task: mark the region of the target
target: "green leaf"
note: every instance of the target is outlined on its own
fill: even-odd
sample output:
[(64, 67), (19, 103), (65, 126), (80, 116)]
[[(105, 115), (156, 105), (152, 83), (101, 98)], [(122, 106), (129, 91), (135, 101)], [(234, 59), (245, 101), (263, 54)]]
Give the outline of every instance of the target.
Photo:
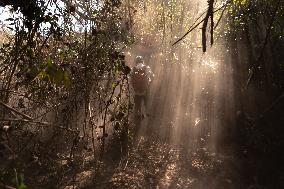
[(54, 82), (58, 85), (61, 84), (64, 78), (64, 76), (63, 71), (59, 69), (60, 70), (57, 70), (53, 78), (54, 78)]
[(41, 80), (42, 79), (46, 81), (50, 81), (51, 80), (49, 75), (43, 70), (39, 72), (38, 76)]
[(27, 189), (27, 187), (24, 183), (20, 183), (18, 187), (18, 189)]
[(69, 74), (67, 71), (64, 71), (63, 74), (63, 82), (65, 87), (69, 88), (71, 86), (71, 82)]
[(18, 180), (17, 184), (18, 182), (17, 187), (19, 189), (27, 189), (27, 187), (24, 183), (24, 180), (22, 174), (18, 179)]
[(115, 89), (116, 87), (116, 83), (114, 81), (112, 84), (112, 88)]
[(59, 54), (60, 61), (63, 62), (65, 58), (65, 54), (62, 50)]
[(35, 58), (35, 54), (33, 50), (34, 49), (28, 48), (27, 51), (27, 56), (30, 58)]
[(46, 75), (47, 74), (48, 74), (50, 78), (54, 78), (57, 72), (57, 68), (55, 64), (53, 64), (52, 60), (49, 58), (47, 61)]

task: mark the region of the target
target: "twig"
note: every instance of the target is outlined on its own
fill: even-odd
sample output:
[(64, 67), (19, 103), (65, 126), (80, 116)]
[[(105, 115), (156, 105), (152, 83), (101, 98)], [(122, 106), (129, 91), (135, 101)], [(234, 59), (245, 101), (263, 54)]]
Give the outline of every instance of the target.
[(178, 43), (182, 40), (192, 31), (201, 24), (204, 20), (205, 19), (202, 20), (196, 24), (196, 25), (192, 27), (178, 40), (174, 43), (173, 44), (172, 46), (176, 45)]
[[(203, 12), (194, 22), (190, 27), (188, 31), (178, 40), (171, 46), (173, 46), (182, 40), (192, 31), (201, 24), (204, 20), (204, 19), (199, 22), (196, 24), (196, 23), (206, 12)], [(207, 11), (209, 9), (205, 10)]]
[(71, 128), (65, 128), (65, 127), (54, 124), (48, 122), (34, 121), (32, 118), (31, 120), (25, 119), (11, 119), (7, 118), (9, 119), (3, 118), (5, 119), (1, 119), (0, 122), (10, 121), (19, 122), (31, 123), (36, 124), (48, 126), (53, 126), (59, 129), (65, 130), (71, 132), (77, 133), (80, 131), (69, 129)]
[(282, 93), (268, 108), (259, 116), (260, 118), (264, 117), (264, 115), (268, 112), (278, 103), (284, 98), (284, 93)]
[(261, 51), (257, 60), (252, 67), (249, 73), (248, 79), (247, 80), (244, 85), (243, 89), (247, 89), (250, 83), (255, 72), (257, 67), (259, 66), (261, 61), (262, 61), (265, 49), (268, 42), (268, 40), (272, 27), (273, 24), (275, 20), (276, 15), (280, 6), (279, 7), (280, 3), (281, 0), (278, 0), (277, 4), (276, 5), (272, 16), (271, 21), (266, 31), (266, 35)]
[[(205, 19), (204, 17), (200, 22), (199, 21), (196, 25), (195, 22), (196, 24), (197, 20), (199, 20), (205, 13), (206, 12), (202, 13), (203, 14), (196, 19), (196, 20), (186, 33), (179, 39), (174, 43), (171, 45), (173, 46), (180, 42), (182, 40), (192, 31), (200, 25)], [(228, 1), (228, 2), (212, 12), (215, 13), (219, 11), (223, 8), (227, 6), (231, 1)]]
[(29, 120), (31, 120), (33, 119), (29, 116), (23, 113), (22, 113), (15, 109), (6, 104), (1, 101), (0, 100), (0, 105), (1, 105), (10, 110), (20, 115)]
[(102, 126), (103, 131), (101, 132), (103, 132), (102, 141), (102, 147), (101, 156), (100, 158), (102, 159), (104, 151), (105, 151), (105, 145), (106, 129), (106, 125), (107, 113), (108, 109), (111, 104), (112, 99), (116, 88), (119, 84), (119, 82), (116, 82), (115, 87), (114, 85), (112, 93), (108, 101), (107, 100), (107, 104), (105, 108), (103, 123), (103, 128)]
[(220, 17), (217, 22), (214, 28), (214, 31), (216, 29), (220, 22), (222, 18), (227, 7), (227, 3), (226, 3), (222, 12), (221, 13)]
[(70, 102), (67, 102), (69, 101), (66, 102), (57, 104), (52, 107), (51, 106), (48, 110), (34, 118), (35, 119), (41, 118), (42, 117), (54, 110), (54, 109), (62, 106)]
[(4, 189), (17, 189), (14, 187), (10, 186), (0, 183), (0, 186), (1, 188), (4, 187)]

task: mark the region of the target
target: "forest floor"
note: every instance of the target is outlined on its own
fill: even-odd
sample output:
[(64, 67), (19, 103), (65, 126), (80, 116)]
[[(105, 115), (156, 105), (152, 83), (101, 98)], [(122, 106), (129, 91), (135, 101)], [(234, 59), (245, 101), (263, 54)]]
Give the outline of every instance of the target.
[(69, 189), (132, 189), (136, 188), (147, 189), (183, 189), (187, 188), (192, 189), (231, 189), (242, 188), (240, 180), (241, 165), (239, 160), (233, 156), (231, 152), (222, 146), (222, 152), (216, 152), (210, 145), (210, 136), (201, 140), (192, 148), (184, 144), (175, 145), (168, 141), (162, 140), (157, 137), (149, 137), (139, 136), (132, 144), (128, 151), (122, 152), (120, 143), (116, 141), (110, 143), (108, 151), (104, 155), (101, 162), (94, 160), (92, 151), (87, 149), (76, 155), (72, 161), (60, 155), (55, 155), (51, 150), (42, 158), (46, 161), (38, 160), (37, 162), (29, 163), (25, 169), (25, 178), (28, 188)]
[(206, 189), (214, 188), (223, 189), (232, 189), (239, 188), (240, 183), (239, 176), (240, 167), (237, 166), (236, 159), (231, 156), (230, 153), (226, 154), (224, 153), (220, 154), (210, 150), (209, 144), (204, 141), (199, 147), (192, 150), (180, 145), (173, 145), (157, 139), (140, 137), (136, 144), (132, 148), (125, 157), (119, 158), (113, 153), (107, 154), (108, 156), (102, 166), (102, 170), (94, 183), (88, 185), (83, 188), (94, 188), (111, 189), (115, 188), (119, 189), (134, 188), (157, 189), (168, 188), (173, 189), (177, 188)]
[[(137, 137), (135, 141), (130, 141), (130, 146), (126, 149), (121, 147), (122, 142), (114, 140), (108, 144), (109, 148), (103, 155), (101, 162), (94, 158), (94, 152), (88, 146), (80, 145), (74, 151), (73, 158), (70, 158), (70, 153), (56, 151), (60, 146), (65, 145), (56, 140), (50, 141), (35, 148), (32, 154), (28, 151), (16, 159), (17, 172), (23, 170), (23, 174), (25, 178), (25, 183), (29, 188), (34, 189), (42, 188), (49, 189), (130, 189), (138, 188), (147, 189), (225, 189), (249, 189), (280, 188), (278, 187), (260, 187), (259, 183), (261, 180), (256, 177), (257, 172), (251, 171), (255, 166), (260, 167), (265, 176), (269, 177), (266, 171), (265, 163), (270, 167), (272, 162), (279, 166), (278, 161), (270, 162), (262, 160), (260, 156), (257, 157), (245, 158), (235, 153), (234, 146), (228, 142), (220, 142), (216, 147), (212, 147), (212, 141), (211, 136), (207, 134), (195, 141), (188, 137), (183, 141), (176, 144), (167, 140), (163, 140), (156, 135), (150, 137), (144, 134)], [(270, 172), (272, 178), (277, 182), (277, 178), (273, 178), (273, 172)], [(258, 163), (256, 165), (256, 159), (260, 159)]]

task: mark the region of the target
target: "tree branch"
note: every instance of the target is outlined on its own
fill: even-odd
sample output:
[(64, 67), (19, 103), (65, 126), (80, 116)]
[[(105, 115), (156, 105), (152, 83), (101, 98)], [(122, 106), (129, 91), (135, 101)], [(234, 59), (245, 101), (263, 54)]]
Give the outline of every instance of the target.
[[(171, 45), (173, 46), (180, 42), (181, 41), (191, 32), (201, 24), (205, 19), (204, 17), (200, 22), (199, 21), (196, 25), (195, 23), (207, 12), (205, 12), (201, 14), (195, 21), (186, 33), (179, 39), (174, 43)], [(225, 9), (230, 2), (231, 4), (231, 1), (227, 1), (227, 3), (226, 3), (220, 7), (213, 11), (213, 13), (215, 13), (219, 11), (225, 7)], [(208, 12), (208, 9), (207, 10)]]
[(13, 112), (14, 112), (29, 120), (33, 120), (34, 119), (29, 116), (25, 114), (20, 112), (17, 110), (6, 104), (1, 101), (0, 100), (0, 105), (1, 105)]
[(278, 0), (276, 5), (274, 9), (273, 15), (272, 16), (271, 21), (266, 31), (266, 34), (264, 42), (260, 53), (256, 61), (253, 65), (249, 73), (248, 79), (247, 80), (244, 85), (243, 89), (247, 89), (255, 73), (257, 68), (260, 64), (260, 63), (263, 59), (265, 49), (268, 42), (268, 40), (272, 27), (273, 24), (275, 20), (275, 18), (277, 14), (281, 0)]
[(17, 119), (3, 118), (5, 119), (1, 119), (0, 122), (10, 121), (17, 122), (31, 123), (36, 124), (47, 126), (54, 126), (54, 127), (59, 129), (64, 130), (71, 132), (78, 133), (79, 131), (68, 128), (58, 125), (47, 122), (36, 121), (25, 119)]

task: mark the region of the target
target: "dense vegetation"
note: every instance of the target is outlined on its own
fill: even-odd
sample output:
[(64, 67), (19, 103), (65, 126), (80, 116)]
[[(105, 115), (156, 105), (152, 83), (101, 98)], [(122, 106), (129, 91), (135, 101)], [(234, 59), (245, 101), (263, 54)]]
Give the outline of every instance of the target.
[[(162, 153), (152, 161), (145, 160), (148, 170), (155, 160), (164, 167), (166, 161), (174, 162), (180, 152), (173, 147), (145, 141), (139, 146), (135, 146), (135, 124), (132, 117), (133, 103), (129, 75), (135, 53), (143, 56), (148, 63), (157, 60), (165, 67), (159, 70), (159, 64), (152, 64), (153, 70), (159, 71), (156, 86), (161, 86), (176, 81), (186, 63), (194, 61), (212, 49), (222, 61), (227, 70), (231, 69), (232, 84), (228, 87), (233, 89), (233, 108), (227, 113), (225, 96), (219, 109), (222, 120), (222, 133), (218, 138), (218, 153), (231, 153), (230, 164), (235, 171), (232, 175), (238, 175), (239, 183), (230, 188), (284, 188), (283, 166), (282, 168), (284, 140), (284, 53), (284, 2), (280, 0), (259, 1), (255, 0), (230, 0), (226, 1), (210, 0), (203, 2), (183, 0), (145, 0), (141, 1), (129, 0), (98, 0), (94, 1), (68, 0), (32, 0), (20, 1), (0, 0), (0, 6), (10, 11), (10, 16), (4, 15), (5, 19), (1, 26), (0, 75), (0, 187), (12, 186), (19, 189), (30, 188), (63, 188), (67, 186), (87, 187), (78, 173), (83, 173), (86, 168), (91, 171), (89, 179), (100, 183), (104, 181), (102, 172), (107, 169), (107, 162), (111, 163), (108, 156), (124, 157), (126, 162), (125, 171), (137, 170), (140, 155), (151, 156), (156, 153)], [(172, 96), (166, 96), (168, 88), (159, 87), (152, 96), (156, 99), (161, 96), (166, 101), (156, 101), (151, 112), (153, 117), (174, 104), (176, 94), (171, 92)], [(195, 154), (191, 156), (190, 161), (197, 157), (205, 162), (210, 175), (221, 168), (216, 157), (207, 153), (203, 144)], [(200, 177), (208, 178), (202, 171), (197, 171)], [(169, 110), (169, 121), (176, 110)], [(194, 76), (189, 74), (187, 80), (192, 81)], [(135, 188), (135, 183), (130, 185), (124, 188)], [(129, 157), (134, 157), (127, 168)], [(167, 121), (156, 122), (166, 125)], [(168, 157), (164, 151), (171, 151)], [(156, 152), (160, 147), (163, 152)], [(186, 169), (182, 171), (187, 176)]]

